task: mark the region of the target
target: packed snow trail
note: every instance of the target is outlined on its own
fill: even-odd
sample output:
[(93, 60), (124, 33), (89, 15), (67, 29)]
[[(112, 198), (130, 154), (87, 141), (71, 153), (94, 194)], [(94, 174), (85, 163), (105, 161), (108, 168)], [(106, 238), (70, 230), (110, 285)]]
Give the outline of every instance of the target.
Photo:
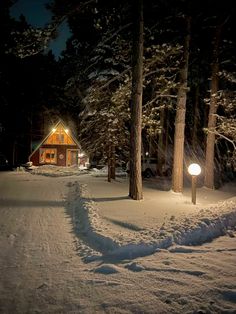
[(75, 242), (69, 217), (65, 211), (66, 185), (66, 181), (36, 176), (34, 177), (26, 173), (15, 173), (0, 173), (0, 215), (1, 219), (0, 228), (0, 269), (1, 275), (0, 296), (0, 313), (7, 313), (60, 313), (64, 308), (66, 313), (73, 311), (80, 311), (87, 304), (92, 306), (93, 292), (90, 288), (88, 289), (79, 276), (84, 267), (77, 255)]
[(70, 209), (72, 200), (68, 199), (69, 192), (79, 177), (54, 178), (32, 175), (28, 173), (0, 172), (0, 314), (30, 314), (35, 313), (56, 314), (131, 313), (161, 314), (178, 313), (236, 313), (236, 293), (235, 262), (236, 256), (235, 231), (229, 236), (222, 237), (210, 243), (197, 247), (176, 246), (166, 250), (160, 250), (152, 255), (132, 260), (102, 259), (95, 260), (89, 263), (83, 263), (80, 256), (88, 249), (75, 232), (72, 222), (74, 218)]

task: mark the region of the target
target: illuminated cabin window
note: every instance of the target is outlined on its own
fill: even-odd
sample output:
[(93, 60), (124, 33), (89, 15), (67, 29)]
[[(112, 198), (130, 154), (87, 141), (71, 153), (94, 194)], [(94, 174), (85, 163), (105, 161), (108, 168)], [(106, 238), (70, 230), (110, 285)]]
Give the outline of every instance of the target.
[(40, 148), (40, 158), (39, 162), (41, 163), (52, 164), (56, 164), (57, 160), (57, 153), (56, 149), (46, 148)]
[(64, 128), (60, 126), (58, 126), (56, 130), (51, 134), (45, 142), (45, 144), (50, 144), (63, 145), (63, 144), (75, 145), (75, 144), (70, 135), (68, 135)]

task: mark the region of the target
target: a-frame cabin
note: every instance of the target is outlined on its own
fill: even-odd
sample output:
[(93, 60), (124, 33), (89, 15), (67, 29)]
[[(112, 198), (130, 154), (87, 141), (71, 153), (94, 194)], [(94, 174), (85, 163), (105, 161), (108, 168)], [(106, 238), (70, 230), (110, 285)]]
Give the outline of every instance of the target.
[(80, 166), (84, 166), (88, 161), (88, 157), (83, 153), (80, 145), (74, 136), (61, 120), (59, 120), (52, 130), (41, 142), (30, 155), (29, 159), (34, 165), (38, 166), (47, 164), (61, 166), (73, 166), (77, 165)]

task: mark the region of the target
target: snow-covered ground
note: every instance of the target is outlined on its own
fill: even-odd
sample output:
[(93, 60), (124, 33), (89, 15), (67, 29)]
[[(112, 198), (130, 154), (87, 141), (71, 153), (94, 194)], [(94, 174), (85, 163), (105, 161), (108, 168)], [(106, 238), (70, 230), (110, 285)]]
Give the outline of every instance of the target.
[(0, 269), (1, 273), (0, 294), (0, 313), (232, 313), (236, 313), (236, 243), (235, 239), (236, 213), (235, 184), (229, 184), (214, 192), (204, 188), (197, 188), (197, 205), (191, 205), (190, 189), (186, 188), (183, 195), (176, 194), (169, 190), (169, 183), (160, 179), (144, 181), (144, 201), (133, 201), (128, 198), (128, 180), (124, 176), (110, 183), (103, 177), (70, 171), (70, 175), (64, 175), (65, 171), (57, 171), (57, 175), (44, 167), (47, 176), (35, 175), (23, 171), (4, 173), (0, 173)]

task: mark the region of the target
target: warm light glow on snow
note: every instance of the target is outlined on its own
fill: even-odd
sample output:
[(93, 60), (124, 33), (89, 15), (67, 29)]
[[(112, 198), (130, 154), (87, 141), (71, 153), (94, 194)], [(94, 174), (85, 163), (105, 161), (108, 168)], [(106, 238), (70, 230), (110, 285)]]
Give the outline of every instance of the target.
[[(126, 313), (154, 313), (156, 309), (160, 309), (159, 313), (197, 313), (235, 313), (235, 264), (236, 254), (234, 222), (236, 218), (235, 211), (235, 182), (227, 182), (223, 189), (215, 190), (199, 188), (200, 201), (196, 208), (189, 203), (189, 187), (180, 195), (162, 187), (171, 187), (171, 179), (166, 177), (164, 183), (158, 178), (148, 181), (144, 179), (145, 197), (142, 202), (130, 201), (127, 197), (128, 178), (125, 173), (116, 182), (109, 184), (104, 178), (108, 173), (108, 167), (89, 171), (75, 167), (61, 167), (52, 165), (34, 166), (31, 171), (0, 172), (0, 186), (1, 240), (1, 249), (0, 262), (2, 270), (0, 279), (6, 284), (1, 290), (1, 305), (4, 313), (32, 313), (36, 309), (41, 312), (53, 313), (55, 304), (50, 302), (56, 296), (56, 306), (66, 313), (71, 313), (71, 306), (80, 308), (82, 301), (84, 313), (96, 312), (95, 307), (103, 308), (104, 302), (109, 305), (110, 314), (125, 308)], [(30, 297), (29, 283), (38, 291), (33, 304), (21, 301)], [(82, 241), (76, 230), (83, 230), (86, 243)], [(102, 292), (94, 300), (90, 297), (98, 290)], [(113, 258), (101, 263), (104, 254)], [(20, 293), (17, 284), (17, 277), (22, 285)], [(78, 290), (78, 279), (85, 283)], [(27, 268), (22, 262), (27, 256)], [(74, 240), (78, 245), (75, 250)]]
[(190, 164), (189, 168), (188, 166), (188, 171), (190, 175), (194, 175), (196, 176), (200, 174), (201, 172), (201, 168), (198, 164), (194, 163), (192, 164)]

